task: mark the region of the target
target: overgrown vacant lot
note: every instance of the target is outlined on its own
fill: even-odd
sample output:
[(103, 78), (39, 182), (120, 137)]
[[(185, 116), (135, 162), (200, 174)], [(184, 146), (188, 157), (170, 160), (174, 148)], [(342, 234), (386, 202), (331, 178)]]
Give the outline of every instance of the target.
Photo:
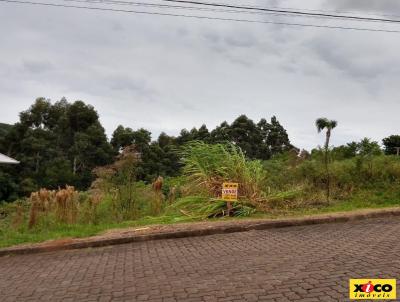
[[(396, 206), (400, 204), (400, 159), (395, 156), (389, 156), (378, 153), (362, 153), (349, 157), (340, 155), (343, 150), (335, 150), (331, 153), (329, 176), (329, 201), (326, 192), (328, 180), (323, 158), (323, 150), (298, 156), (296, 152), (287, 152), (265, 161), (247, 159), (240, 148), (232, 144), (207, 144), (203, 142), (192, 142), (184, 147), (180, 154), (183, 167), (181, 176), (165, 178), (159, 177), (152, 185), (136, 180), (140, 159), (134, 147), (125, 148), (113, 164), (95, 169), (96, 178), (89, 191), (79, 192), (69, 185), (65, 189), (51, 190), (43, 189), (34, 193), (28, 198), (0, 206), (0, 246), (4, 247), (20, 243), (33, 242), (66, 237), (80, 237), (93, 235), (107, 229), (152, 224), (160, 224), (219, 219), (239, 219), (245, 217), (275, 217), (304, 215), (357, 209)], [(239, 200), (233, 203), (228, 217), (227, 203), (220, 199), (222, 182), (239, 182)]]

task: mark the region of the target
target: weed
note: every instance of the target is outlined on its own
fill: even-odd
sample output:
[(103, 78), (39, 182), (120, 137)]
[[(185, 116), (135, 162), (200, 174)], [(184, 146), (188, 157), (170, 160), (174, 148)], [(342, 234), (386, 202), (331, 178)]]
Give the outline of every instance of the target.
[(221, 144), (209, 145), (202, 142), (193, 142), (186, 146), (183, 152), (184, 174), (192, 189), (192, 193), (206, 193), (215, 198), (221, 197), (222, 182), (239, 182), (239, 198), (257, 205), (265, 200), (263, 191), (266, 174), (260, 161), (248, 161), (240, 148), (232, 144)]

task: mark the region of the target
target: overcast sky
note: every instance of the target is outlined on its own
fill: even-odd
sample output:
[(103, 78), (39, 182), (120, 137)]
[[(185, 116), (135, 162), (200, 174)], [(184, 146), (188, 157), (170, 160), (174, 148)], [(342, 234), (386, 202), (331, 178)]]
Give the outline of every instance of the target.
[[(142, 127), (152, 130), (154, 139), (162, 130), (174, 136), (183, 128), (199, 127), (204, 122), (210, 129), (225, 120), (229, 122), (242, 113), (255, 120), (276, 115), (288, 131), (291, 141), (300, 148), (311, 148), (323, 142), (323, 136), (317, 134), (314, 124), (315, 119), (324, 116), (338, 120), (339, 124), (333, 135), (332, 143), (337, 145), (366, 137), (379, 141), (390, 134), (399, 134), (400, 95), (398, 91), (400, 76), (400, 33), (385, 33), (309, 28), (264, 24), (188, 19), (182, 18), (23, 5), (0, 2), (0, 122), (13, 123), (17, 121), (19, 112), (28, 108), (38, 96), (44, 96), (55, 101), (65, 97), (70, 101), (80, 99), (96, 107), (109, 136), (119, 124), (136, 129)], [(351, 11), (365, 14), (380, 13), (400, 16), (400, 0), (351, 0), (267, 1), (233, 0), (229, 3), (309, 9)], [(214, 16), (300, 23), (400, 30), (400, 25), (320, 20), (307, 18), (248, 15), (243, 14), (231, 16), (225, 13)], [(175, 13), (202, 14), (198, 12), (174, 11)], [(127, 9), (146, 10), (140, 7), (121, 7)], [(155, 3), (155, 0), (147, 0), (142, 2)], [(58, 3), (64, 1), (44, 1)]]

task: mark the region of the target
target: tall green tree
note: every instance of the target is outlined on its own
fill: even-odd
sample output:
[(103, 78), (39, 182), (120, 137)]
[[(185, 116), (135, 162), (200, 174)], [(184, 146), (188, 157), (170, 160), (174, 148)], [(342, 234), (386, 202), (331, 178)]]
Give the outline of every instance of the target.
[(177, 144), (179, 145), (183, 145), (190, 141), (194, 140), (193, 133), (198, 131), (196, 130), (195, 132), (192, 128), (192, 131), (188, 131), (187, 129), (182, 129), (180, 132), (179, 136), (176, 139)]
[(210, 134), (208, 129), (206, 125), (204, 123), (197, 131), (196, 135), (194, 136), (194, 140), (197, 140), (205, 142), (209, 142), (210, 140)]
[[(119, 152), (124, 148), (129, 146), (135, 149), (140, 155), (140, 159), (136, 166), (136, 176), (138, 180), (142, 180), (150, 182), (159, 176), (175, 176), (179, 174), (180, 167), (179, 158), (177, 147), (177, 139), (162, 132), (156, 141), (151, 141), (151, 133), (145, 129), (142, 128), (134, 131), (130, 128), (125, 128), (119, 125), (112, 135), (111, 143), (113, 146), (115, 151)], [(185, 137), (181, 137), (182, 141), (184, 141), (189, 138), (185, 136), (187, 132), (183, 131)]]
[(227, 142), (234, 143), (241, 147), (246, 156), (252, 159), (259, 159), (264, 160), (268, 159), (272, 156), (278, 154), (288, 151), (295, 147), (291, 144), (287, 133), (284, 127), (279, 122), (274, 115), (268, 123), (266, 119), (262, 119), (256, 124), (245, 115), (240, 115), (230, 126), (226, 121), (210, 132), (210, 143), (222, 143)]
[(257, 128), (258, 128), (262, 138), (262, 142), (260, 148), (259, 146), (259, 150), (258, 159), (266, 160), (271, 158), (272, 154), (272, 148), (267, 144), (271, 143), (271, 139), (269, 139), (269, 135), (271, 130), (271, 126), (264, 117), (257, 123)]
[(182, 164), (180, 158), (180, 153), (179, 146), (177, 146), (175, 138), (167, 135), (165, 133), (161, 133), (158, 138), (157, 143), (159, 147), (162, 151), (162, 156), (161, 160), (163, 172), (162, 176), (175, 176), (179, 175)]
[(283, 126), (280, 123), (274, 115), (269, 124), (264, 126), (267, 131), (264, 138), (266, 144), (271, 156), (285, 152), (295, 148), (290, 142), (287, 132)]
[(262, 137), (259, 129), (254, 122), (245, 115), (242, 115), (235, 119), (229, 128), (229, 134), (231, 141), (241, 148), (245, 155), (250, 158), (257, 158), (260, 152), (260, 147), (262, 143)]
[(141, 128), (136, 131), (133, 132), (134, 145), (135, 145), (137, 151), (143, 153), (147, 151), (151, 142), (151, 132), (143, 128)]
[(333, 120), (330, 120), (326, 118), (320, 118), (316, 120), (316, 126), (319, 133), (323, 130), (325, 129), (326, 131), (324, 149), (324, 162), (326, 173), (327, 180), (326, 181), (326, 190), (327, 200), (329, 203), (330, 197), (330, 183), (329, 162), (329, 144), (331, 136), (332, 130), (337, 127), (337, 121)]
[(5, 147), (4, 140), (6, 136), (9, 132), (11, 130), (12, 126), (7, 124), (1, 123), (0, 124), (0, 152), (4, 152)]
[(400, 146), (400, 135), (392, 135), (388, 137), (383, 139), (383, 142), (385, 154), (390, 155), (396, 155), (398, 151), (397, 150)]
[(377, 156), (383, 153), (379, 143), (368, 138), (364, 138), (359, 142), (354, 141), (337, 147), (332, 148), (331, 153), (331, 157), (335, 160), (340, 160), (352, 158), (358, 156), (366, 157), (371, 156)]
[(211, 131), (210, 136), (210, 141), (215, 144), (216, 143), (232, 142), (231, 139), (229, 131), (230, 131), (230, 125), (225, 121), (223, 122), (213, 130)]
[(357, 145), (357, 155), (364, 156), (377, 156), (382, 154), (382, 150), (377, 141), (372, 141), (372, 140), (368, 138), (363, 138)]
[(84, 189), (88, 187), (93, 179), (92, 168), (112, 162), (114, 153), (107, 139), (104, 129), (100, 123), (98, 114), (93, 107), (81, 101), (69, 103), (65, 98), (53, 104), (50, 100), (43, 98), (38, 98), (28, 110), (21, 112), (19, 122), (12, 126), (3, 139), (2, 151), (7, 154), (18, 159), (21, 163), (14, 167), (10, 168), (9, 174), (12, 181), (19, 184), (17, 195), (23, 195), (42, 187), (56, 188), (67, 184), (75, 186), (80, 189)]
[(128, 127), (126, 128), (121, 125), (119, 125), (114, 131), (112, 135), (111, 142), (111, 144), (116, 152), (122, 151), (121, 150), (121, 149), (134, 143), (134, 131), (130, 128)]

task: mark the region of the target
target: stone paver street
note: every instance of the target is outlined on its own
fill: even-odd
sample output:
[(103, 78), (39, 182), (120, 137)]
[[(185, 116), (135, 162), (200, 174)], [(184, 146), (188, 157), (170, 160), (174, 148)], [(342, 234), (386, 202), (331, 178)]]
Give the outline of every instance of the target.
[(348, 278), (400, 278), (400, 218), (383, 219), (372, 219), (355, 222), (296, 227), (189, 238), (152, 241), (101, 248), (7, 257), (0, 258), (0, 301), (305, 301), (348, 301)]

